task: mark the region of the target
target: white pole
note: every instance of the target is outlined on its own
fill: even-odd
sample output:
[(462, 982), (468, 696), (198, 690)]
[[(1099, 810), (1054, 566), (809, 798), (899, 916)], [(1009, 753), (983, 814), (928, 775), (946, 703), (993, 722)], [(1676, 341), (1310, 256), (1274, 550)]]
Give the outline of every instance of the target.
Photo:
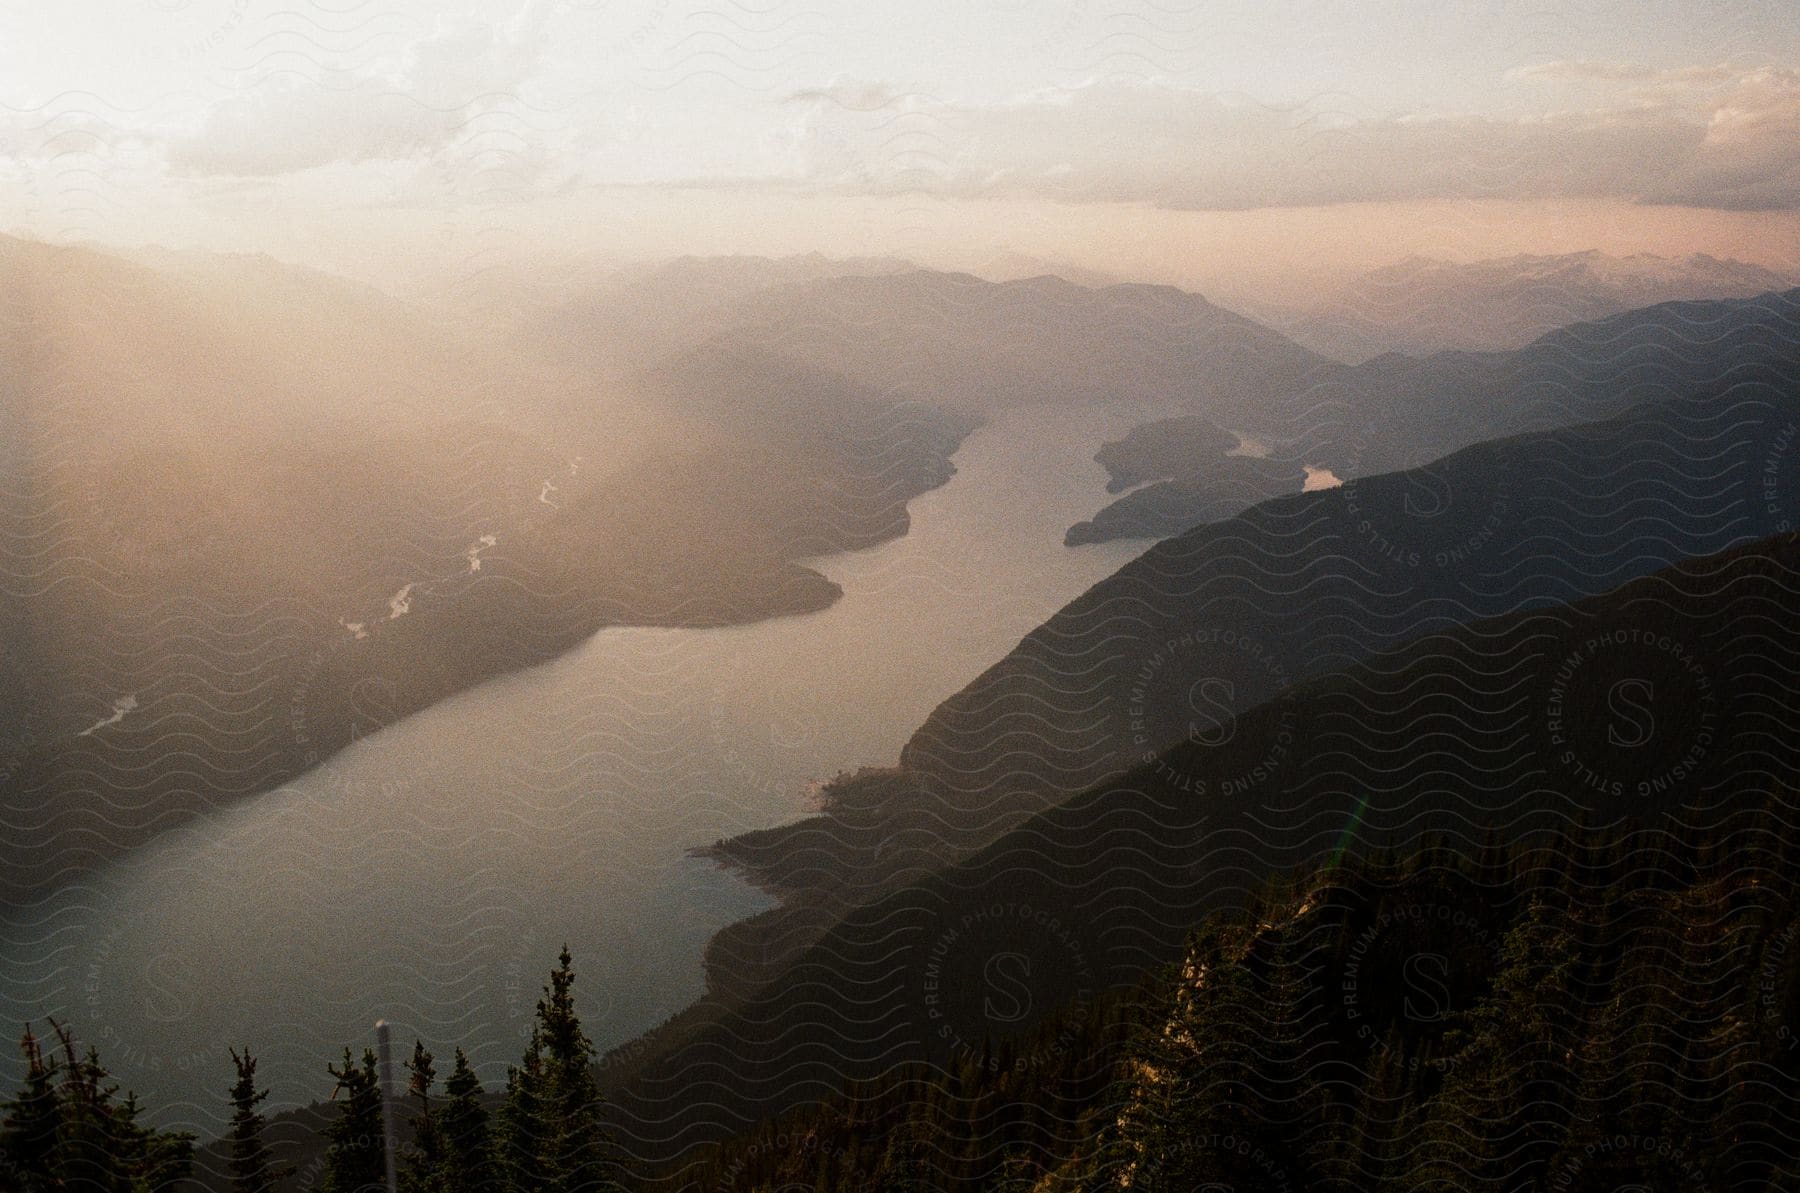
[(375, 1024), (377, 1037), (379, 1072), (382, 1090), (386, 1193), (397, 1193), (396, 1145), (397, 1131), (393, 1093), (393, 1077), (391, 1057), (389, 1025), (384, 1019)]

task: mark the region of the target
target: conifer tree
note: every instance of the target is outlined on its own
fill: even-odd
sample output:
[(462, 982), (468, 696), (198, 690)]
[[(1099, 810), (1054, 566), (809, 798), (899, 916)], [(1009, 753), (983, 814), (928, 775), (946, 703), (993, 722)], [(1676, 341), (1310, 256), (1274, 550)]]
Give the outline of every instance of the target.
[(603, 1105), (593, 1067), (596, 1052), (574, 1009), (572, 958), (565, 944), (537, 1010), (545, 1057), (547, 1123), (545, 1161), (553, 1193), (589, 1193), (609, 1186), (614, 1159), (602, 1116)]
[(488, 1112), (481, 1102), (481, 1086), (462, 1049), (455, 1050), (452, 1070), (445, 1087), (446, 1096), (438, 1117), (444, 1157), (443, 1193), (494, 1193), (499, 1184)]
[(118, 1099), (118, 1090), (92, 1047), (78, 1055), (72, 1032), (53, 1022), (58, 1051), (47, 1056), (28, 1027), (22, 1043), (27, 1069), (23, 1089), (7, 1103), (0, 1129), (0, 1175), (21, 1193), (77, 1189), (94, 1193), (157, 1193), (185, 1181), (192, 1170), (192, 1133), (149, 1129), (140, 1122), (141, 1109), (134, 1095)]
[(57, 1028), (63, 1055), (58, 1128), (59, 1173), (62, 1186), (106, 1190), (126, 1187), (115, 1162), (126, 1145), (130, 1130), (116, 1121), (111, 1104), (117, 1088), (110, 1084), (93, 1048), (78, 1056), (71, 1034), (65, 1029)]
[(406, 1162), (400, 1178), (401, 1188), (409, 1193), (441, 1193), (445, 1176), (445, 1156), (439, 1124), (434, 1116), (431, 1097), (436, 1075), (432, 1056), (420, 1040), (415, 1040), (415, 1047), (408, 1065), (408, 1096), (416, 1101), (418, 1109), (414, 1119), (414, 1140), (406, 1155)]
[(58, 1062), (53, 1054), (47, 1058), (35, 1034), (27, 1026), (20, 1045), (26, 1061), (26, 1073), (23, 1087), (7, 1104), (4, 1120), (0, 1122), (0, 1154), (10, 1175), (19, 1182), (20, 1193), (34, 1193), (52, 1188), (60, 1114), (56, 1085)]
[(124, 1170), (129, 1176), (128, 1188), (134, 1193), (151, 1193), (183, 1187), (192, 1175), (194, 1134), (187, 1132), (171, 1132), (148, 1128), (139, 1123), (141, 1108), (135, 1094), (129, 1093), (119, 1109), (119, 1133)]
[(534, 1193), (591, 1193), (611, 1189), (615, 1160), (602, 1116), (603, 1104), (592, 1068), (595, 1052), (574, 1008), (572, 959), (566, 944), (539, 1001), (532, 1035), (521, 1065), (509, 1071), (507, 1094), (502, 1110), (502, 1165), (511, 1188)]
[(327, 1070), (336, 1080), (332, 1099), (343, 1093), (339, 1117), (323, 1130), (328, 1144), (323, 1190), (327, 1193), (371, 1193), (385, 1185), (384, 1119), (377, 1063), (374, 1051), (365, 1049), (360, 1064), (354, 1060), (350, 1049), (345, 1047), (341, 1067), (327, 1066)]
[(544, 1175), (539, 1157), (544, 1135), (542, 1097), (544, 1081), (541, 1044), (538, 1029), (535, 1024), (519, 1065), (508, 1067), (504, 1097), (499, 1111), (498, 1170), (508, 1193), (532, 1193), (542, 1187)]
[(241, 1054), (235, 1049), (229, 1051), (237, 1074), (230, 1095), (233, 1110), (230, 1122), (231, 1166), (234, 1193), (270, 1193), (281, 1179), (293, 1172), (292, 1168), (273, 1164), (272, 1147), (263, 1139), (265, 1120), (260, 1108), (269, 1095), (267, 1090), (258, 1090), (255, 1081), (256, 1059), (247, 1047)]

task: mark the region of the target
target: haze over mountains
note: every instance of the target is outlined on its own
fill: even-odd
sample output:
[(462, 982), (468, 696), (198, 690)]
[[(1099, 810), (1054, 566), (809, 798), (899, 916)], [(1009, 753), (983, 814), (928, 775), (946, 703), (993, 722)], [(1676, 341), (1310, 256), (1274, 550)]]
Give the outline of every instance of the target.
[(1329, 295), (1329, 300), (1311, 312), (1264, 312), (1271, 324), (1315, 351), (1355, 364), (1390, 351), (1421, 356), (1444, 350), (1491, 351), (1517, 348), (1560, 326), (1603, 319), (1631, 309), (1684, 299), (1740, 298), (1792, 287), (1798, 279), (1754, 264), (1697, 253), (1678, 258), (1646, 253), (1617, 256), (1589, 251), (1556, 255), (1527, 255), (1463, 262), (1416, 256), (1367, 272)]
[(1738, 1193), (1800, 1186), (1800, 409), (1800, 31), (1791, 0), (1173, 4), (1155, 0), (683, 3), (670, 0), (0, 0), (0, 1016), (21, 1033), (0, 1059), (0, 1193)]
[(949, 455), (972, 422), (921, 403), (902, 404), (784, 363), (698, 353), (625, 383), (596, 384), (367, 289), (262, 259), (158, 257), (158, 271), (97, 252), (7, 241), (5, 468), (7, 718), (7, 898), (18, 898), (198, 813), (262, 791), (394, 719), (493, 674), (554, 656), (607, 624), (719, 624), (823, 606), (837, 589), (794, 559), (874, 543), (905, 531), (905, 501), (950, 476)]
[[(587, 370), (600, 370), (704, 342), (751, 346), (898, 396), (946, 403), (976, 416), (1007, 406), (1106, 403), (1150, 418), (1139, 433), (1096, 448), (1117, 499), (1068, 532), (1068, 544), (1166, 536), (1302, 487), (1415, 464), (1480, 439), (1605, 416), (1635, 402), (1717, 376), (1736, 352), (1755, 362), (1783, 349), (1763, 342), (1784, 316), (1755, 306), (1697, 302), (1715, 293), (1755, 297), (1785, 287), (1773, 271), (1707, 258), (1677, 264), (1643, 256), (1617, 263), (1596, 253), (1433, 267), (1437, 297), (1427, 306), (1447, 331), (1467, 325), (1445, 311), (1490, 300), (1498, 276), (1584, 277), (1612, 297), (1570, 307), (1582, 315), (1549, 322), (1516, 351), (1452, 352), (1459, 338), (1420, 330), (1421, 358), (1387, 354), (1352, 367), (1306, 349), (1284, 334), (1173, 287), (1071, 281), (1048, 274), (997, 283), (880, 258), (832, 262), (824, 258), (685, 260), (595, 287), (526, 322), (523, 336)], [(1685, 322), (1690, 334), (1672, 337), (1653, 320)], [(1679, 300), (1689, 303), (1646, 317), (1635, 310)]]
[(597, 282), (576, 282), (573, 293), (559, 295), (544, 308), (524, 303), (512, 313), (525, 312), (519, 339), (532, 348), (565, 355), (591, 370), (628, 370), (644, 366), (670, 354), (705, 343), (740, 319), (738, 306), (760, 296), (817, 281), (847, 276), (884, 276), (915, 271), (912, 264), (892, 258), (837, 259), (814, 253), (784, 258), (751, 257), (685, 258), (618, 269)]
[[(265, 258), (137, 250), (134, 260), (13, 240), (3, 246), (10, 276), (9, 534), (18, 543), (7, 605), (13, 783), (31, 863), (12, 872), (25, 887), (122, 848), (194, 811), (264, 789), (355, 737), (486, 675), (556, 653), (603, 624), (712, 624), (828, 602), (831, 586), (789, 561), (903, 533), (905, 500), (951, 475), (946, 461), (961, 433), (998, 408), (1090, 403), (1171, 417), (1100, 451), (1114, 491), (1138, 485), (1068, 539), (1166, 535), (1300, 487), (1311, 465), (1347, 480), (1497, 434), (1596, 417), (1788, 359), (1792, 298), (1676, 305), (1552, 333), (1517, 354), (1385, 357), (1352, 369), (1194, 295), (1151, 285), (1080, 286), (1048, 275), (1003, 283), (915, 268), (894, 259), (688, 259), (615, 277), (508, 332)], [(451, 658), (430, 644), (453, 625), (462, 645)]]
[(1109, 491), (1144, 484), (1069, 531), (1070, 545), (1119, 537), (1161, 537), (1232, 514), (1263, 498), (1295, 491), (1311, 472), (1323, 469), (1336, 481), (1419, 464), (1451, 450), (1484, 439), (1600, 418), (1654, 399), (1715, 388), (1729, 379), (1792, 360), (1794, 291), (1731, 300), (1671, 302), (1549, 332), (1518, 351), (1489, 353), (1441, 352), (1422, 358), (1385, 354), (1361, 365), (1317, 370), (1303, 389), (1284, 394), (1280, 427), (1248, 455), (1210, 419), (1198, 415), (1146, 426), (1103, 448), (1098, 457), (1113, 478)]
[[(1045, 275), (1002, 283), (880, 260), (839, 262), (801, 258), (676, 262), (615, 290), (611, 285), (568, 301), (523, 333), (586, 363), (619, 351), (659, 353), (704, 342), (750, 345), (894, 396), (981, 412), (1008, 405), (1057, 405), (1099, 401), (1173, 411), (1203, 412), (1256, 427), (1265, 421), (1263, 405), (1328, 362), (1265, 327), (1173, 286), (1121, 285), (1093, 288)], [(646, 320), (662, 330), (641, 336), (620, 318)]]
[[(1392, 834), (1540, 829), (1648, 783), (1644, 814), (1784, 756), (1741, 705), (1780, 686), (1758, 663), (1792, 653), (1786, 638), (1715, 633), (1728, 614), (1759, 626), (1784, 616), (1799, 477), (1800, 290), (1671, 302), (1556, 328), (1518, 349), (1339, 362), (1202, 297), (1165, 286), (1078, 284), (1048, 275), (996, 282), (883, 258), (689, 259), (614, 275), (495, 323), (260, 258), (64, 249), (6, 240), (5, 364), (4, 572), (6, 900), (21, 909), (175, 825), (260, 794), (412, 712), (616, 626), (713, 627), (821, 609), (840, 593), (804, 561), (905, 535), (908, 501), (953, 479), (959, 443), (984, 421), (1097, 409), (1136, 429), (1095, 448), (1094, 502), (1117, 499), (1066, 539), (1163, 538), (945, 698), (895, 759), (846, 759), (809, 819), (750, 832), (706, 850), (782, 900), (712, 938), (706, 999), (625, 1051), (609, 1068), (632, 1154), (655, 1162), (899, 1062), (945, 1062), (992, 1029), (979, 1009), (915, 999), (919, 969), (975, 963), (919, 954), (947, 932), (978, 960), (1009, 940), (1035, 961), (1034, 1007), (1128, 981), (1177, 952), (1185, 930), (1274, 868), (1311, 862), (1355, 820)], [(1602, 623), (1688, 642), (1707, 686), (1654, 650), (1605, 664), (1653, 669), (1665, 725), (1716, 709), (1706, 748), (1600, 764), (1545, 751), (1537, 704), (1546, 675)], [(957, 927), (995, 903), (1053, 908), (1074, 935), (1026, 921)]]

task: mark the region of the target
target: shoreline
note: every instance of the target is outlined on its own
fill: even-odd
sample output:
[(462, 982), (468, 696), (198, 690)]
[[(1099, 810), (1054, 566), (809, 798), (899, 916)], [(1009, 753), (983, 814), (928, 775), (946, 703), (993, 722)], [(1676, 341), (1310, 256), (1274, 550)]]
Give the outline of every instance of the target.
[[(888, 543), (910, 532), (907, 504), (955, 476), (952, 458), (977, 423), (943, 412), (916, 435), (905, 480), (853, 495), (850, 516), (809, 523), (811, 537), (793, 543), (793, 553), (761, 554), (753, 542), (724, 557), (704, 549), (638, 576), (617, 569), (591, 538), (609, 527), (580, 525), (571, 509), (542, 531), (534, 528), (487, 550), (481, 570), (432, 582), (436, 592), (401, 615), (374, 623), (361, 635), (320, 625), (243, 676), (257, 681), (258, 703), (243, 714), (257, 734), (246, 748), (242, 729), (210, 712), (206, 692), (162, 691), (159, 715), (143, 722), (188, 740), (225, 741), (251, 758), (237, 770), (175, 762), (142, 779), (145, 743), (128, 717), (119, 732), (62, 737), (40, 732), (24, 749), (0, 755), (0, 781), (25, 823), (1, 851), (0, 907), (13, 917), (195, 819), (257, 798), (323, 766), (348, 745), (482, 684), (554, 661), (606, 630), (629, 628), (709, 629), (742, 626), (825, 611), (843, 597), (843, 587), (799, 560), (815, 561)], [(787, 517), (817, 518), (803, 506)]]

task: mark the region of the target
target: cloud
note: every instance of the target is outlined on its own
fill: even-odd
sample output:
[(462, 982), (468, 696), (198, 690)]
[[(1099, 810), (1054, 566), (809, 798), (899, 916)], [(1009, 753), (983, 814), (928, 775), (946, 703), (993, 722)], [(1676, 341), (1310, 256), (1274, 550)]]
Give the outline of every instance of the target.
[(267, 178), (331, 165), (425, 160), (456, 147), (483, 113), (506, 105), (538, 66), (546, 4), (530, 5), (515, 22), (503, 28), (477, 23), (450, 25), (415, 43), (395, 69), (348, 74), (323, 71), (317, 80), (280, 74), (214, 107), (198, 130), (173, 140), (167, 151), (171, 172), (186, 175)]
[(333, 164), (426, 157), (449, 143), (464, 120), (461, 109), (433, 110), (411, 95), (365, 81), (337, 90), (303, 81), (275, 82), (215, 107), (200, 131), (169, 146), (169, 168), (177, 174), (270, 177)]
[(1653, 71), (1590, 63), (1564, 65), (1618, 85), (1658, 87), (1678, 78), (1704, 92), (1675, 101), (1632, 94), (1615, 103), (1524, 117), (1485, 115), (1354, 117), (1319, 104), (1280, 108), (1164, 84), (1090, 85), (1072, 91), (980, 108), (890, 109), (870, 116), (821, 104), (809, 113), (806, 136), (822, 150), (808, 158), (819, 167), (806, 182), (823, 187), (963, 196), (1029, 194), (1075, 202), (1130, 201), (1177, 209), (1222, 210), (1431, 199), (1543, 199), (1600, 196), (1650, 203), (1779, 210), (1800, 208), (1800, 75), (1782, 69)]
[(1724, 207), (1743, 210), (1800, 209), (1800, 72), (1766, 68), (1737, 79), (1712, 105), (1699, 148), (1658, 187), (1648, 188), (1643, 197), (1646, 202)]
[(887, 84), (879, 81), (869, 81), (840, 76), (824, 87), (802, 89), (791, 94), (788, 98), (789, 102), (830, 104), (851, 111), (870, 112), (899, 106), (906, 98)]
[(350, 74), (278, 74), (181, 126), (191, 131), (158, 141), (171, 174), (220, 182), (361, 169), (381, 201), (400, 203), (518, 202), (578, 184), (752, 186), (851, 194), (1050, 198), (1066, 202), (1132, 202), (1185, 210), (1229, 210), (1415, 200), (1604, 198), (1738, 210), (1800, 210), (1800, 72), (1780, 67), (1707, 63), (1670, 67), (1607, 60), (1561, 59), (1514, 71), (1505, 112), (1395, 115), (1345, 111), (1332, 100), (1280, 107), (1163, 81), (1097, 82), (980, 105), (948, 103), (880, 80), (846, 76), (790, 92), (777, 103), (715, 110), (689, 98), (657, 95), (622, 107), (589, 97), (531, 107), (521, 93), (543, 94), (549, 0), (536, 0), (505, 26), (447, 21), (399, 54)]
[(1561, 59), (1522, 68), (1512, 73), (1512, 78), (1605, 84), (1650, 84), (1698, 87), (1714, 86), (1729, 82), (1743, 74), (1742, 69), (1728, 64), (1693, 65), (1669, 69), (1654, 68), (1643, 64), (1581, 59)]

